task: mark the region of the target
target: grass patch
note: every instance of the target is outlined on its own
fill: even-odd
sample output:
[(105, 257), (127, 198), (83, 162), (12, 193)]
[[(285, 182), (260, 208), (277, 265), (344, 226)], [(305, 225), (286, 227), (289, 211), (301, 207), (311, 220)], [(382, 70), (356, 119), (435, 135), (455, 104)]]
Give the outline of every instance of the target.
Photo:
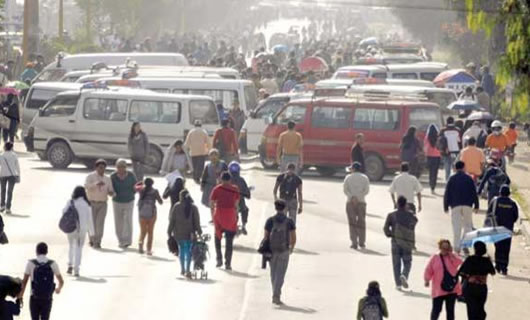
[(523, 212), (523, 214), (526, 218), (526, 220), (530, 220), (530, 214), (529, 210), (528, 203), (523, 195), (518, 191), (518, 187), (514, 184), (512, 184), (511, 187), (512, 198), (516, 201), (517, 201), (521, 208)]

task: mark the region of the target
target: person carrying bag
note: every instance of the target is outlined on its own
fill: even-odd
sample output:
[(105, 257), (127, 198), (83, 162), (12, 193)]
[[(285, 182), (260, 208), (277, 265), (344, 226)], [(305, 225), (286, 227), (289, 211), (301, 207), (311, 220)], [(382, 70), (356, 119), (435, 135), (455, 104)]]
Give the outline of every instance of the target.
[[(14, 188), (16, 183), (20, 183), (20, 168), (18, 158), (16, 154), (13, 150), (13, 143), (7, 142), (4, 146), (4, 152), (0, 156), (0, 212), (6, 211), (7, 214), (11, 214), (11, 208)], [(7, 201), (5, 200), (7, 195)]]

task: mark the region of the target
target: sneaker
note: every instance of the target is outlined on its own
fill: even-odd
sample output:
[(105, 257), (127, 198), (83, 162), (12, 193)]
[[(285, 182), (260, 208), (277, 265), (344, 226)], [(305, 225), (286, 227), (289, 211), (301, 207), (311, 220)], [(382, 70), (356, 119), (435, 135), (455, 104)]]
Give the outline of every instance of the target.
[(243, 235), (248, 235), (248, 233), (245, 227), (242, 227), (241, 231)]
[(217, 261), (216, 267), (218, 268), (222, 267), (223, 264), (222, 261)]
[(73, 271), (73, 268), (70, 266), (69, 266), (66, 272), (67, 274), (71, 275)]
[(408, 289), (409, 287), (407, 279), (404, 275), (401, 275), (400, 277), (401, 285), (404, 289)]
[(6, 209), (6, 214), (10, 215), (12, 213), (11, 209)]
[(403, 288), (399, 285), (397, 285), (396, 288), (397, 291), (401, 291), (402, 289)]
[(185, 271), (183, 269), (180, 274), (183, 276), (185, 275)]
[(352, 249), (357, 250), (358, 248), (358, 246), (354, 244), (353, 244), (349, 247)]
[(150, 256), (154, 255), (153, 254), (153, 252), (151, 251), (147, 251), (147, 255)]
[(6, 206), (1, 206), (0, 208), (0, 212), (4, 212), (6, 208), (4, 207)]
[(281, 298), (273, 298), (272, 303), (276, 305), (281, 305), (285, 304), (279, 299)]
[(508, 274), (507, 270), (501, 270), (500, 273), (501, 275), (505, 276), (509, 275)]
[(144, 253), (143, 246), (142, 244), (139, 244), (139, 250), (138, 248), (139, 254), (143, 254)]
[(225, 268), (225, 270), (229, 271), (233, 270), (232, 269), (230, 265), (226, 265)]
[(79, 271), (77, 271), (74, 273), (74, 277), (78, 277), (76, 278), (80, 277), (80, 275)]
[(185, 276), (187, 279), (192, 279), (192, 275), (191, 272), (187, 272), (186, 271)]
[(364, 244), (359, 246), (361, 250), (367, 249), (366, 248), (366, 247)]

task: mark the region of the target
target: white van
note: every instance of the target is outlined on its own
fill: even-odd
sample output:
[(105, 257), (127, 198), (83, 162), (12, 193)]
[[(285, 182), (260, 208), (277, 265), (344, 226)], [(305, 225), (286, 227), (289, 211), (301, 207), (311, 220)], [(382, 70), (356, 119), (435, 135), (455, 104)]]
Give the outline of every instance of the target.
[(48, 161), (55, 168), (66, 168), (76, 159), (91, 168), (96, 159), (101, 158), (113, 160), (123, 157), (128, 158), (127, 140), (133, 122), (138, 121), (149, 137), (150, 151), (146, 161), (146, 170), (152, 173), (159, 172), (165, 150), (177, 139), (184, 139), (196, 120), (201, 120), (204, 128), (211, 134), (219, 127), (218, 115), (212, 99), (206, 96), (162, 94), (140, 89), (117, 88), (113, 89), (94, 89), (64, 92), (58, 95), (39, 111), (31, 123), (24, 141), (28, 151), (46, 153)]
[(184, 55), (177, 53), (96, 53), (94, 54), (76, 54), (63, 56), (59, 54), (54, 62), (45, 67), (43, 71), (34, 79), (34, 82), (45, 81), (59, 81), (67, 72), (78, 70), (90, 70), (95, 63), (102, 63), (108, 66), (115, 66), (124, 65), (128, 59), (134, 61), (140, 65), (151, 66), (188, 66), (188, 62)]
[(366, 78), (370, 77), (373, 78), (409, 79), (414, 80), (423, 80), (432, 81), (441, 72), (448, 70), (448, 66), (446, 63), (432, 62), (418, 62), (420, 63), (404, 64), (382, 65), (358, 65), (341, 67), (336, 71), (332, 77), (334, 79), (343, 79)]
[(359, 78), (355, 79), (331, 79), (321, 80), (316, 83), (315, 86), (316, 89), (330, 89), (347, 88), (352, 86), (373, 85), (381, 85), (404, 86), (410, 86), (423, 87), (434, 88), (435, 86), (433, 82), (424, 80), (395, 79), (365, 78)]
[[(240, 108), (245, 112), (253, 110), (257, 105), (257, 98), (255, 86), (250, 80), (211, 79), (193, 78), (151, 78), (137, 77), (130, 80), (139, 83), (141, 88), (148, 89), (161, 93), (188, 94), (211, 96), (216, 105), (221, 103), (225, 109), (231, 109), (235, 100), (238, 99), (240, 103)], [(103, 78), (97, 81), (103, 83), (112, 83), (121, 78), (113, 77), (111, 78)]]
[(38, 110), (59, 93), (64, 91), (77, 90), (81, 89), (81, 84), (60, 82), (45, 82), (41, 83), (37, 83), (32, 85), (26, 96), (22, 113), (22, 122), (21, 122), (23, 130), (28, 126), (33, 118), (38, 112)]

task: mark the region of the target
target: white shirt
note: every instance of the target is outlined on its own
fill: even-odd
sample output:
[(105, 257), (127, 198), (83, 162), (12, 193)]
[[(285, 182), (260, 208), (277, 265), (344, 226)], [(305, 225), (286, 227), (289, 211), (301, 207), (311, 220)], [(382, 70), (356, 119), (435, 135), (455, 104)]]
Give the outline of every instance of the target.
[(465, 132), (463, 136), (464, 141), (470, 140), (469, 139), (469, 138), (474, 137), (476, 141), (482, 132), (484, 131), (481, 127), (473, 125), (467, 130)]
[[(26, 266), (25, 273), (25, 275), (29, 275), (31, 280), (33, 280), (33, 273), (36, 267), (34, 263), (30, 260), (29, 260)], [(60, 271), (58, 266), (56, 262), (54, 262), (56, 261), (52, 262), (50, 266), (53, 272), (56, 276), (60, 275)], [(50, 260), (44, 255), (37, 255), (36, 260), (40, 263), (46, 263)]]
[(461, 151), (460, 150), (459, 146), (460, 140), (460, 135), (457, 129), (453, 128), (454, 129), (449, 129), (444, 131), (444, 134), (447, 140), (448, 151), (453, 153)]
[(407, 172), (405, 172), (400, 174), (394, 178), (391, 185), (389, 189), (390, 193), (396, 193), (398, 197), (402, 196), (406, 198), (408, 203), (412, 203), (415, 204), (415, 196), (422, 191), (422, 186), (418, 180), (415, 176), (411, 175)]
[[(73, 201), (74, 205), (77, 211), (79, 219), (79, 230), (76, 230), (81, 234), (85, 234), (87, 231), (91, 237), (95, 234), (91, 208), (87, 202), (81, 197)], [(70, 205), (70, 201), (69, 199), (63, 211), (64, 214)]]
[(369, 180), (367, 176), (363, 174), (358, 172), (354, 172), (346, 176), (343, 187), (344, 193), (350, 201), (355, 196), (359, 202), (365, 202), (365, 197), (369, 192)]
[(0, 177), (20, 176), (20, 170), (18, 158), (15, 152), (11, 151), (6, 151), (0, 155)]

